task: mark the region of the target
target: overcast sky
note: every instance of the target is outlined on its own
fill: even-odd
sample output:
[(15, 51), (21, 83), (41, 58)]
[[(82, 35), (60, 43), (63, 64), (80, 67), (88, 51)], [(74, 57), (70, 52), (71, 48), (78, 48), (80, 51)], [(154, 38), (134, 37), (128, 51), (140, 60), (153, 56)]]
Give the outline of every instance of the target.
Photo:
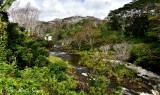
[(123, 6), (123, 5), (132, 1), (133, 0), (16, 0), (21, 2), (20, 3), (19, 6), (23, 7), (24, 6), (29, 2), (31, 3), (31, 5), (39, 9), (41, 13), (39, 19), (44, 21), (48, 21), (53, 20), (56, 18), (63, 18), (71, 16), (94, 16), (98, 18), (104, 19), (108, 14), (110, 10), (113, 10)]

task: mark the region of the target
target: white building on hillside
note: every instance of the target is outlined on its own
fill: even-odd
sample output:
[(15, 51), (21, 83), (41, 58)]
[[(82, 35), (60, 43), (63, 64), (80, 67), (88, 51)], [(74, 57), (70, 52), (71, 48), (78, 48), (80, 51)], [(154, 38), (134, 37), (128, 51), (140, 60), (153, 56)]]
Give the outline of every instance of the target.
[(46, 40), (51, 41), (52, 40), (52, 36), (48, 34), (46, 34), (44, 38)]

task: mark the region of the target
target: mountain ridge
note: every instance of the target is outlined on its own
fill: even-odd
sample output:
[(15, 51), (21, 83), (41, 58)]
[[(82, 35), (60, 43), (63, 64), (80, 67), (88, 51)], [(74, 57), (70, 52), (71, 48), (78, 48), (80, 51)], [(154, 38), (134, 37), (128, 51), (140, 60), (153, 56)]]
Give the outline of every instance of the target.
[(45, 35), (44, 31), (49, 31), (46, 33), (50, 32), (52, 34), (53, 32), (57, 32), (63, 28), (64, 28), (76, 25), (76, 24), (80, 24), (82, 26), (94, 26), (96, 27), (104, 21), (105, 20), (102, 20), (98, 18), (91, 16), (84, 16), (86, 17), (80, 16), (70, 16), (72, 17), (68, 17), (61, 19), (55, 19), (51, 21), (46, 21), (48, 22), (44, 21), (38, 21), (38, 24), (35, 31), (36, 33), (37, 34), (42, 37), (46, 36)]

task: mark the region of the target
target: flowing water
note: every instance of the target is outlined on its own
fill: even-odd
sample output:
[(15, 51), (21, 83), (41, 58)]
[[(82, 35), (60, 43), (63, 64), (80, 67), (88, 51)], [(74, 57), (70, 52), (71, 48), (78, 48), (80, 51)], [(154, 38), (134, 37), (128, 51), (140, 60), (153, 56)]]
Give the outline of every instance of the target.
[(103, 61), (108, 61), (116, 64), (120, 64), (124, 65), (128, 68), (135, 70), (137, 72), (137, 76), (141, 77), (142, 78), (149, 83), (147, 84), (150, 85), (152, 88), (151, 92), (154, 93), (158, 93), (154, 95), (159, 95), (160, 93), (160, 76), (157, 74), (147, 70), (139, 66), (129, 63), (125, 63), (120, 61), (114, 60), (103, 59), (105, 60)]
[[(160, 76), (156, 74), (146, 70), (138, 66), (128, 63), (124, 65), (127, 65), (125, 66), (131, 69), (137, 70), (137, 76), (141, 77), (142, 79), (143, 77), (143, 82), (144, 80), (146, 85), (146, 82), (149, 87), (146, 89), (139, 89), (136, 91), (131, 88), (133, 86), (128, 84), (128, 86), (127, 87), (123, 87), (123, 89), (122, 93), (125, 95), (139, 95), (137, 94), (144, 95), (159, 95), (160, 89)], [(87, 86), (90, 80), (90, 76), (89, 78), (88, 74), (91, 73), (86, 67), (80, 66), (79, 67), (78, 63), (80, 60), (80, 55), (74, 54), (69, 53), (65, 52), (59, 48), (57, 47), (55, 47), (53, 52), (50, 52), (50, 55), (54, 56), (59, 57), (63, 60), (68, 61), (74, 68), (79, 81), (81, 82), (85, 82)], [(109, 88), (114, 88), (120, 85), (114, 80), (110, 79), (110, 83)], [(117, 64), (121, 64), (123, 62), (112, 60), (103, 60), (105, 61), (109, 61)]]

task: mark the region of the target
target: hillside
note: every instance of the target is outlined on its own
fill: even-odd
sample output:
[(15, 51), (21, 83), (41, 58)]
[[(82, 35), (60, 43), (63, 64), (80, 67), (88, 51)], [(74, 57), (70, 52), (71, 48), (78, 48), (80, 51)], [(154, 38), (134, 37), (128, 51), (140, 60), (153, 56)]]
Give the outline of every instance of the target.
[[(38, 9), (34, 8), (28, 4), (26, 7), (19, 10), (14, 10), (12, 13), (16, 12), (13, 15), (17, 16), (17, 23), (9, 22), (7, 10), (15, 0), (1, 0), (0, 3), (0, 90), (2, 95), (142, 95), (159, 95), (160, 91), (160, 30), (160, 0), (134, 0), (120, 8), (111, 11), (104, 20), (89, 16), (84, 17), (80, 16), (74, 16), (61, 19), (57, 19), (47, 22), (39, 21), (36, 24), (38, 17)], [(43, 38), (47, 36), (52, 37), (51, 41)], [(19, 19), (22, 15), (25, 19)], [(16, 15), (17, 11), (19, 15)], [(28, 17), (25, 15), (29, 14)]]
[(39, 23), (38, 21), (38, 26), (37, 26), (35, 31), (36, 31), (37, 34), (39, 34), (39, 36), (43, 36), (48, 33), (50, 33), (51, 35), (55, 35), (53, 34), (59, 32), (57, 31), (68, 29), (72, 27), (77, 27), (79, 26), (84, 27), (89, 26), (93, 26), (97, 27), (98, 25), (102, 23), (102, 20), (101, 20), (97, 18), (88, 16), (86, 17), (76, 16), (72, 16), (74, 17), (70, 17), (61, 19), (56, 19), (52, 21), (44, 22), (40, 21)]

